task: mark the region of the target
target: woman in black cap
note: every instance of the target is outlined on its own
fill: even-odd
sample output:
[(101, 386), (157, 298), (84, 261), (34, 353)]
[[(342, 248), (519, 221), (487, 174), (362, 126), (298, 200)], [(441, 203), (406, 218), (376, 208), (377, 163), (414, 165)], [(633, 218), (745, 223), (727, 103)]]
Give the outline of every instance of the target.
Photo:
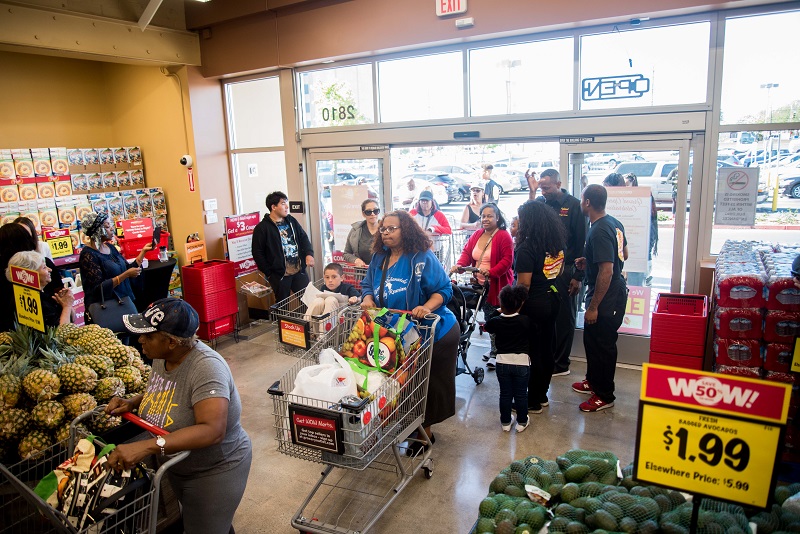
[(141, 273), (141, 266), (145, 253), (152, 249), (152, 243), (147, 243), (139, 253), (135, 261), (131, 265), (111, 243), (115, 236), (113, 223), (105, 212), (98, 213), (90, 212), (81, 221), (83, 231), (89, 241), (81, 252), (79, 261), (82, 284), (85, 295), (85, 305), (87, 309), (91, 304), (101, 301), (101, 290), (105, 299), (129, 297), (134, 300), (133, 291), (129, 279), (138, 277)]
[(113, 398), (106, 408), (106, 413), (117, 416), (138, 408), (139, 416), (153, 424), (167, 430), (169, 434), (127, 444), (118, 445), (108, 458), (110, 468), (121, 470), (129, 469), (151, 454), (161, 457), (189, 450), (192, 454), (168, 470), (169, 480), (181, 505), (184, 531), (188, 534), (227, 534), (233, 531), (231, 522), (245, 490), (252, 459), (252, 449), (249, 437), (241, 425), (241, 401), (230, 370), (223, 357), (195, 337), (199, 322), (198, 314), (189, 304), (180, 299), (166, 298), (154, 302), (144, 313), (124, 316), (123, 321), (130, 333), (138, 334), (144, 355), (153, 360), (152, 370), (144, 393), (130, 399)]
[(452, 234), (452, 229), (444, 213), (440, 211), (431, 191), (425, 190), (420, 193), (419, 199), (415, 207), (409, 213), (423, 230), (435, 234)]

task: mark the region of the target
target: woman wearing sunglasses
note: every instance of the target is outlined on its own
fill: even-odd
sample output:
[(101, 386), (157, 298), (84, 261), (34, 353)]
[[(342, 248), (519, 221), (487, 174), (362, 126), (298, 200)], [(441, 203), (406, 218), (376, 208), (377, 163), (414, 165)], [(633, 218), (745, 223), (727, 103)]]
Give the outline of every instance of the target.
[(431, 250), (431, 239), (406, 211), (394, 211), (386, 215), (382, 221), (373, 249), (374, 254), (362, 284), (363, 308), (387, 307), (392, 309), (409, 310), (415, 318), (422, 319), (430, 314), (440, 315), (440, 319), (435, 330), (426, 408), (423, 424), (428, 439), (424, 436), (412, 435), (407, 454), (414, 456), (423, 448), (434, 442), (431, 426), (455, 415), (455, 383), (457, 354), (460, 335), (460, 329), (453, 314), (446, 306), (453, 294), (449, 278), (438, 260)]
[(361, 203), (361, 209), (364, 220), (353, 223), (347, 239), (343, 255), (346, 262), (360, 267), (364, 267), (369, 263), (372, 256), (372, 250), (375, 233), (378, 231), (380, 209), (374, 200), (368, 199)]

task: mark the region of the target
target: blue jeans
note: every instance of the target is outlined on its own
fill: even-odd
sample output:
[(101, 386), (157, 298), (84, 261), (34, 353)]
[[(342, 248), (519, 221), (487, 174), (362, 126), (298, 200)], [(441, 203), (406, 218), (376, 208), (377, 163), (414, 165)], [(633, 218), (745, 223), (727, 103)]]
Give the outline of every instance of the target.
[(526, 365), (514, 365), (499, 363), (496, 364), (496, 374), (500, 387), (500, 397), (499, 404), (501, 419), (501, 424), (508, 424), (511, 420), (511, 415), (512, 403), (515, 408), (517, 413), (517, 421), (521, 424), (526, 424), (528, 420), (528, 384), (530, 367)]

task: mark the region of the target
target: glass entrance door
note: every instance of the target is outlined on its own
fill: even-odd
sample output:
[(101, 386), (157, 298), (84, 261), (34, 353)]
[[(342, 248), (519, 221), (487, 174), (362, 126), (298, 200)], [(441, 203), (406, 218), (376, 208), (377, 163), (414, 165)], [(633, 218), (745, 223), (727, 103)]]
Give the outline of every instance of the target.
[(383, 214), (386, 206), (384, 191), (388, 190), (385, 183), (389, 160), (388, 149), (383, 148), (366, 150), (356, 147), (334, 151), (308, 151), (307, 156), (308, 174), (310, 190), (309, 199), (310, 220), (313, 228), (319, 228), (319, 232), (311, 238), (318, 257), (325, 259), (325, 263), (318, 265), (317, 276), (321, 276), (321, 267), (339, 256), (345, 250), (347, 238), (354, 223), (365, 220), (361, 208), (362, 202), (368, 199), (375, 201)]
[[(692, 143), (687, 139), (664, 141), (628, 141), (562, 145), (562, 174), (569, 177), (569, 189), (579, 199), (583, 188), (590, 184), (606, 184), (609, 195), (606, 211), (625, 225), (629, 256), (625, 264), (625, 274), (629, 290), (629, 298), (619, 343), (619, 362), (640, 364), (648, 360), (651, 317), (658, 293), (681, 292), (685, 278), (686, 245), (688, 234), (688, 213), (693, 156)], [(578, 315), (578, 326), (582, 328), (584, 303), (580, 303)], [(575, 350), (582, 350), (582, 343), (575, 343)]]

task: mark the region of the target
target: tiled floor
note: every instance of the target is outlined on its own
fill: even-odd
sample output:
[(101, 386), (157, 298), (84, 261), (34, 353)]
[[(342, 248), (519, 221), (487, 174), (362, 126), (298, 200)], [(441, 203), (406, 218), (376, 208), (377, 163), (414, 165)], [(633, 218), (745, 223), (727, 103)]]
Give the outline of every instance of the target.
[[(586, 363), (574, 360), (570, 376), (554, 378), (549, 395), (550, 404), (541, 415), (532, 415), (532, 425), (522, 434), (503, 432), (500, 427), (498, 404), (499, 388), (494, 373), (488, 373), (483, 384), (477, 386), (468, 374), (457, 377), (457, 415), (434, 428), (437, 441), (433, 448), (434, 474), (429, 481), (419, 472), (370, 531), (374, 533), (411, 534), (419, 531), (439, 533), (467, 533), (477, 517), (477, 506), (488, 491), (488, 485), (496, 474), (513, 460), (533, 454), (551, 459), (572, 448), (612, 451), (626, 466), (633, 458), (641, 371), (637, 368), (617, 368), (617, 401), (614, 408), (593, 415), (578, 411), (578, 404), (588, 397), (571, 391), (570, 384), (583, 378)], [(238, 534), (297, 532), (290, 525), (291, 518), (312, 490), (324, 466), (279, 454), (274, 439), (272, 403), (266, 389), (294, 364), (295, 358), (276, 352), (274, 332), (246, 341), (224, 341), (217, 347), (231, 367), (243, 401), (243, 423), (253, 442), (254, 458), (246, 492), (233, 523)], [(482, 365), (480, 355), (487, 351), (488, 337), (476, 335), (470, 353), (470, 364)], [(368, 471), (358, 474), (366, 487), (376, 476)]]

